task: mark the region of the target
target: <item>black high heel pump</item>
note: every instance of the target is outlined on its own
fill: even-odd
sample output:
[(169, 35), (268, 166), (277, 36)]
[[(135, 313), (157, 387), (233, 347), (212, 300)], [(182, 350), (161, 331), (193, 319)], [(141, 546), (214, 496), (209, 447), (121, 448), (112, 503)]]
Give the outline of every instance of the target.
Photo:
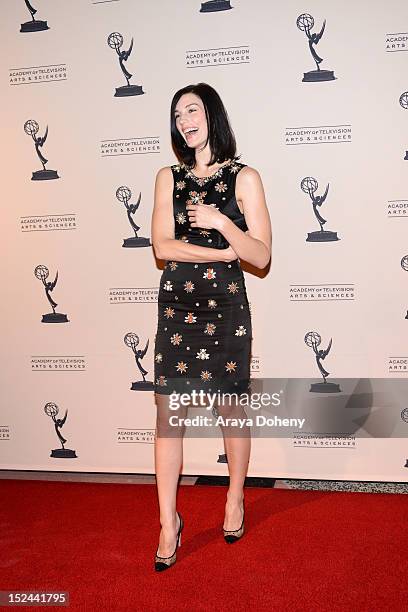
[(236, 530), (231, 530), (233, 531), (223, 529), (224, 538), (226, 542), (230, 544), (235, 542), (237, 541), (243, 536), (244, 532), (244, 518), (245, 510), (243, 507), (243, 516), (241, 526)]
[(158, 556), (156, 551), (155, 560), (155, 571), (163, 571), (167, 569), (173, 565), (176, 561), (176, 553), (177, 549), (181, 544), (181, 532), (183, 528), (184, 524), (183, 520), (180, 514), (177, 512), (179, 519), (179, 527), (176, 540), (176, 546), (174, 551), (172, 555), (168, 557), (162, 557)]

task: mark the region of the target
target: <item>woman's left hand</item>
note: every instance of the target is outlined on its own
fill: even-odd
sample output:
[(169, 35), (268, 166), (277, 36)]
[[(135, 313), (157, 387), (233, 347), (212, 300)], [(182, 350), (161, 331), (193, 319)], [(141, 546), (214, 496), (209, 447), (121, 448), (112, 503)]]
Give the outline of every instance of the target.
[(185, 206), (187, 210), (190, 223), (192, 227), (198, 227), (204, 229), (216, 229), (220, 231), (224, 223), (226, 216), (210, 204), (202, 204), (199, 203), (195, 204), (189, 204)]

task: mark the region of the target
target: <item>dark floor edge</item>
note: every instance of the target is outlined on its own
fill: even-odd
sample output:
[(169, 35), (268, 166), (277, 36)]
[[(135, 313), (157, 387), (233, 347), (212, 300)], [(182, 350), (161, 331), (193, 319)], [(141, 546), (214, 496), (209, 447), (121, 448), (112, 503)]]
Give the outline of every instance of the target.
[[(198, 476), (195, 485), (225, 486), (229, 484), (229, 476), (209, 476)], [(272, 488), (275, 486), (276, 478), (254, 477), (247, 477), (245, 480), (244, 486), (249, 487), (257, 487)]]
[[(245, 481), (245, 486), (262, 487), (268, 487), (273, 488), (275, 484), (281, 482), (304, 483), (342, 483), (346, 484), (390, 485), (407, 485), (408, 481), (389, 481), (351, 480), (312, 478), (302, 478), (284, 477), (280, 478), (272, 477), (256, 477), (248, 476)], [(55, 470), (32, 470), (10, 469), (0, 468), (0, 481), (2, 478), (2, 474), (9, 474), (14, 472), (22, 475), (25, 473), (32, 475), (37, 473), (40, 477), (43, 474), (60, 474), (66, 476), (86, 476), (90, 477), (93, 475), (97, 476), (116, 477), (155, 477), (155, 473), (135, 472), (113, 472), (95, 471), (91, 472), (79, 471)], [(226, 486), (229, 482), (229, 476), (207, 475), (181, 474), (181, 477), (197, 478), (196, 485), (219, 485)]]

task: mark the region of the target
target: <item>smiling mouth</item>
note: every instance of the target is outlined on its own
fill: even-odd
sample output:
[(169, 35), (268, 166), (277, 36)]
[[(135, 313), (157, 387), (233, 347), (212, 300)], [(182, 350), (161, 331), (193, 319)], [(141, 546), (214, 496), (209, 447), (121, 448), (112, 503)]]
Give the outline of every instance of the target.
[(198, 128), (188, 128), (188, 129), (184, 131), (184, 135), (186, 139), (190, 139), (198, 130)]

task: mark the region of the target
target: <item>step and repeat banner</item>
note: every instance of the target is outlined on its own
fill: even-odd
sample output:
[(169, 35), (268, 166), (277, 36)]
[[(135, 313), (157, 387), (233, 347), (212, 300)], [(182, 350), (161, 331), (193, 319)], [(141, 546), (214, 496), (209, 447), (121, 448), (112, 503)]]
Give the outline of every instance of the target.
[[(408, 473), (408, 400), (403, 392), (391, 405), (376, 380), (398, 384), (408, 378), (408, 6), (404, 0), (361, 0), (347, 7), (342, 0), (274, 3), (267, 0), (155, 0), (3, 0), (1, 25), (1, 161), (2, 391), (0, 427), (0, 469), (153, 473), (155, 418), (153, 383), (158, 290), (163, 263), (155, 259), (150, 239), (155, 176), (160, 167), (177, 163), (170, 145), (169, 106), (174, 92), (189, 83), (207, 82), (220, 93), (230, 116), (242, 162), (256, 168), (262, 177), (273, 228), (272, 266), (265, 272), (244, 267), (253, 325), (252, 376), (255, 383), (276, 378), (277, 389), (299, 416), (306, 407), (313, 412), (313, 427), (306, 432), (290, 423), (269, 423), (268, 434), (254, 436), (249, 476), (405, 481)], [(185, 439), (183, 474), (227, 474), (223, 438), (190, 436)]]

